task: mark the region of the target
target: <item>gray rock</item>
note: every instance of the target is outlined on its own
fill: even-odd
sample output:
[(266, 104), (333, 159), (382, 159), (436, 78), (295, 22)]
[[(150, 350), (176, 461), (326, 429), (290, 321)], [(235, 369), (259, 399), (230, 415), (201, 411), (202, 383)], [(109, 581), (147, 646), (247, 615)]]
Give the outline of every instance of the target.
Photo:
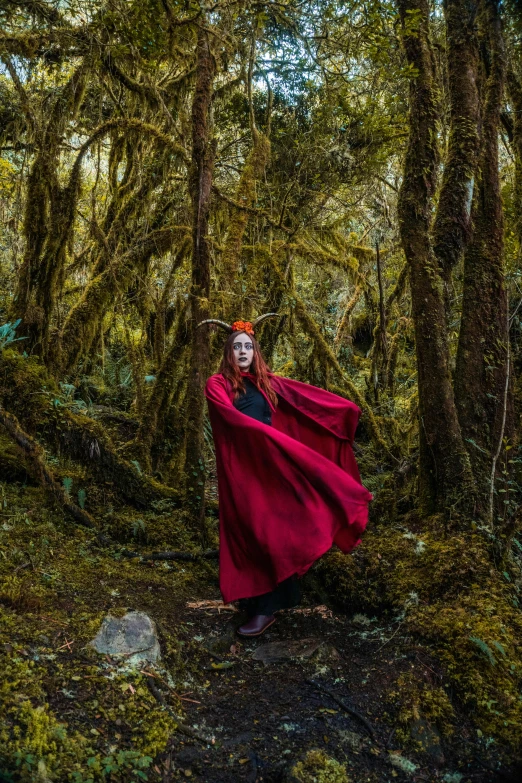
[(155, 662), (160, 659), (161, 653), (155, 625), (149, 616), (142, 612), (132, 611), (121, 617), (114, 617), (109, 615), (105, 618), (97, 635), (90, 643), (97, 652), (111, 656), (123, 658), (131, 665), (139, 664), (144, 661)]

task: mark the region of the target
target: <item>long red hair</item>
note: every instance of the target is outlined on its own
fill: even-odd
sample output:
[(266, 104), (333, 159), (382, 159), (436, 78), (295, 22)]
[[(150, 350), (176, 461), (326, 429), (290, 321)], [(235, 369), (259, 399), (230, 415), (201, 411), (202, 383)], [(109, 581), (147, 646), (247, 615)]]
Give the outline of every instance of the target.
[(263, 358), (259, 344), (253, 335), (243, 332), (239, 332), (235, 331), (229, 335), (225, 344), (224, 349), (223, 357), (218, 371), (231, 383), (236, 400), (240, 393), (246, 392), (245, 386), (240, 369), (236, 364), (234, 356), (233, 345), (239, 334), (247, 334), (251, 341), (253, 346), (253, 358), (249, 372), (255, 376), (255, 381), (260, 391), (264, 392), (274, 406), (277, 406), (277, 396), (271, 385), (270, 380), (271, 371)]

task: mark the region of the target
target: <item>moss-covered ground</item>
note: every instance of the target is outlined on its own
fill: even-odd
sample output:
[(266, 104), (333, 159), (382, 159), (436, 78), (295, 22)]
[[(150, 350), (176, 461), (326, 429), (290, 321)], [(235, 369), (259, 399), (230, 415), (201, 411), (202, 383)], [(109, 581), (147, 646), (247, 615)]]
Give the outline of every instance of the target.
[[(398, 780), (492, 781), (514, 779), (522, 735), (521, 666), (522, 616), (518, 607), (519, 571), (515, 557), (501, 571), (493, 565), (480, 532), (448, 536), (439, 521), (408, 517), (371, 523), (361, 547), (349, 558), (332, 551), (305, 576), (303, 606), (283, 614), (262, 639), (242, 641), (234, 635), (241, 613), (213, 607), (219, 596), (216, 561), (146, 563), (124, 557), (124, 548), (197, 551), (180, 510), (163, 500), (147, 511), (133, 509), (74, 475), (71, 464), (60, 469), (72, 475), (71, 493), (80, 481), (100, 505), (97, 515), (115, 543), (101, 545), (92, 532), (80, 529), (51, 503), (40, 488), (23, 479), (21, 468), (0, 485), (0, 636), (1, 673), (0, 779), (6, 781), (119, 781), (192, 779), (209, 783), (240, 781), (292, 781), (328, 783)], [(158, 627), (163, 657), (161, 665), (134, 669), (87, 647), (107, 613), (122, 614), (129, 608), (148, 612)], [(323, 642), (313, 656), (266, 665), (251, 658), (256, 648), (268, 642), (313, 638)], [(310, 678), (329, 689), (372, 723), (374, 742), (359, 719), (310, 683)], [(181, 733), (178, 720), (213, 741), (206, 742)], [(161, 704), (148, 686), (152, 676), (164, 698)], [(208, 518), (213, 546), (216, 542), (216, 519)]]

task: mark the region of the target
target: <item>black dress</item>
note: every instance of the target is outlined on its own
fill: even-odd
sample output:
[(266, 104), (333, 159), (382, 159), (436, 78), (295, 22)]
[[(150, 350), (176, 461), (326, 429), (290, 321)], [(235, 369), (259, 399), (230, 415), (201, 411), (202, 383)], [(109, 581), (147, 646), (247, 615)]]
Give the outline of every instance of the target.
[[(242, 599), (239, 604), (252, 616), (257, 614), (266, 615), (271, 615), (278, 610), (291, 608), (298, 605), (300, 601), (300, 587), (296, 574), (283, 581), (271, 592), (258, 596)], [(234, 402), (234, 406), (243, 413), (271, 427), (271, 409), (265, 397), (249, 378), (244, 377), (245, 393), (241, 394)]]

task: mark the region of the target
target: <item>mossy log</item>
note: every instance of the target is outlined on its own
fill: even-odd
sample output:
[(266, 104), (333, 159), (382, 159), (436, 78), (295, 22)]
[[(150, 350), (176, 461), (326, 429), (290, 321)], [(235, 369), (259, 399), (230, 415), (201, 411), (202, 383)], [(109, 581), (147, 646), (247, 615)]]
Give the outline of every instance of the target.
[(0, 476), (2, 481), (11, 482), (32, 483), (32, 477), (25, 458), (13, 441), (7, 434), (0, 433)]
[(21, 427), (17, 417), (8, 412), (0, 404), (0, 422), (5, 428), (11, 437), (22, 451), (26, 458), (26, 464), (37, 481), (48, 490), (54, 499), (72, 516), (84, 526), (96, 529), (97, 525), (89, 513), (72, 502), (65, 490), (57, 481), (46, 463), (43, 448)]
[(84, 414), (75, 412), (61, 401), (61, 394), (55, 382), (44, 367), (36, 359), (22, 356), (12, 349), (3, 351), (0, 357), (0, 397), (6, 410), (19, 418), (28, 434), (32, 436), (36, 434), (48, 445), (87, 465), (98, 479), (113, 482), (118, 491), (130, 502), (139, 507), (146, 507), (151, 501), (167, 498), (177, 501), (178, 493), (175, 489), (165, 486), (141, 473), (140, 469), (117, 454), (114, 446), (99, 423), (94, 421)]
[(137, 552), (126, 550), (121, 551), (121, 556), (132, 559), (138, 558), (142, 561), (179, 561), (190, 562), (197, 561), (201, 559), (217, 559), (219, 555), (219, 550), (209, 550), (199, 553), (194, 553), (178, 551), (171, 551), (155, 552), (143, 554)]

